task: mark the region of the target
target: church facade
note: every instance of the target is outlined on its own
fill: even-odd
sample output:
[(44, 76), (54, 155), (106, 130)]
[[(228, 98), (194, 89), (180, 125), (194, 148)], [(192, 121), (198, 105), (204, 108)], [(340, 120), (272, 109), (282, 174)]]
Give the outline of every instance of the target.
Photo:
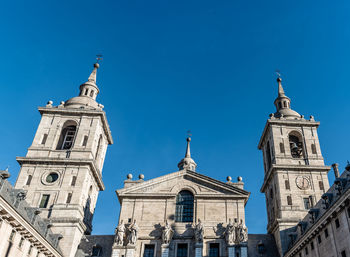
[(282, 86), (282, 79), (278, 78), (278, 95), (275, 101), (276, 110), (267, 121), (257, 148), (263, 152), (264, 180), (260, 191), (265, 194), (268, 223), (266, 234), (249, 234), (245, 219), (245, 206), (251, 194), (244, 189), (244, 182), (240, 176), (234, 183), (231, 177), (227, 177), (227, 181), (221, 181), (196, 172), (197, 163), (192, 159), (190, 150), (191, 138), (187, 138), (185, 157), (178, 164), (178, 170), (147, 181), (141, 173), (137, 180), (129, 173), (123, 187), (115, 191), (121, 207), (118, 223), (114, 235), (92, 235), (92, 220), (99, 192), (105, 189), (102, 179), (102, 169), (107, 148), (113, 141), (103, 105), (95, 102), (100, 90), (95, 82), (99, 66), (97, 62), (88, 80), (80, 86), (79, 95), (55, 106), (50, 100), (45, 107), (38, 107), (42, 117), (32, 144), (28, 149), (26, 156), (17, 158), (21, 168), (14, 188), (8, 183), (9, 171), (0, 171), (0, 256), (59, 257), (229, 257), (281, 256), (296, 257), (350, 256), (350, 164), (341, 175), (337, 165), (332, 165), (337, 179), (330, 188), (327, 175), (331, 168), (324, 163), (317, 132), (319, 124), (312, 116), (308, 119), (291, 109), (291, 99), (286, 96)]

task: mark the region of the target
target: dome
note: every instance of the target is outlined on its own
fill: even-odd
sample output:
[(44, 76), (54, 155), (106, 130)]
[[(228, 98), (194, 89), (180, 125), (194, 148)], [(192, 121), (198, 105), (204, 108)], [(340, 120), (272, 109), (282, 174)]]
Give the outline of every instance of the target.
[(66, 107), (73, 108), (89, 107), (94, 108), (100, 108), (97, 102), (93, 99), (87, 96), (76, 96), (78, 97), (74, 97), (66, 101), (64, 106)]
[(284, 118), (300, 118), (301, 116), (300, 114), (295, 111), (291, 109), (285, 108), (279, 110), (273, 115), (278, 118), (279, 118), (283, 115)]

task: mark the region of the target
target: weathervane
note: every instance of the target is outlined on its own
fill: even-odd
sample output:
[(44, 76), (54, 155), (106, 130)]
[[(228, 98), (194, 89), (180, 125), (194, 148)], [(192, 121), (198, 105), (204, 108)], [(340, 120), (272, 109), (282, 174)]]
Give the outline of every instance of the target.
[(276, 69), (275, 73), (277, 74), (278, 78), (281, 78), (280, 70)]
[(103, 60), (102, 56), (104, 56), (102, 54), (98, 54), (97, 53), (96, 58), (98, 64), (100, 60)]
[(190, 137), (192, 136), (191, 130), (188, 130), (187, 132), (187, 136)]

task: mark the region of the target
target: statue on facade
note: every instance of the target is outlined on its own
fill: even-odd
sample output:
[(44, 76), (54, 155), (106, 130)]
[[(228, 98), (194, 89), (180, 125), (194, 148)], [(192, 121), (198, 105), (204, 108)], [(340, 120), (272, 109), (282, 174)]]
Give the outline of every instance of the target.
[(136, 220), (134, 220), (134, 221), (128, 228), (129, 233), (128, 236), (128, 244), (133, 245), (135, 245), (138, 238), (138, 234), (139, 228), (136, 223)]
[(228, 223), (224, 233), (225, 239), (227, 244), (230, 245), (234, 244), (236, 240), (236, 226), (233, 224), (232, 219), (229, 219), (229, 223)]
[(169, 244), (171, 240), (173, 235), (173, 231), (167, 220), (166, 221), (164, 228), (163, 226), (162, 236), (162, 240), (163, 244)]
[(200, 219), (198, 219), (198, 223), (197, 224), (193, 226), (195, 238), (195, 241), (198, 243), (203, 242), (204, 228), (202, 223)]
[(115, 242), (118, 246), (122, 246), (123, 244), (125, 232), (125, 226), (123, 220), (121, 220), (120, 224), (116, 227), (115, 232)]
[(245, 225), (244, 223), (243, 225), (243, 220), (241, 220), (240, 223), (237, 228), (237, 234), (238, 240), (236, 241), (241, 242), (247, 242), (248, 240), (248, 229)]

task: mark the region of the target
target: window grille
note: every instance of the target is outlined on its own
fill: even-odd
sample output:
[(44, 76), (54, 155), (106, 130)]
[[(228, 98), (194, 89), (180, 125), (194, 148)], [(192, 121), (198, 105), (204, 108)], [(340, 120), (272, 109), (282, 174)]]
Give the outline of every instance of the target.
[(219, 243), (210, 243), (209, 248), (209, 257), (219, 257)]
[(177, 253), (176, 257), (187, 257), (188, 255), (187, 256), (188, 250), (188, 245), (186, 244), (178, 244), (177, 247)]
[(176, 204), (175, 221), (178, 222), (193, 222), (193, 214), (194, 198), (192, 193), (188, 191), (182, 191), (177, 195), (176, 200)]
[(146, 244), (144, 248), (144, 252), (143, 257), (154, 257), (154, 250), (155, 246), (152, 244)]
[(46, 194), (45, 193), (42, 197), (39, 207), (40, 208), (47, 208), (48, 203), (49, 201), (50, 195)]

